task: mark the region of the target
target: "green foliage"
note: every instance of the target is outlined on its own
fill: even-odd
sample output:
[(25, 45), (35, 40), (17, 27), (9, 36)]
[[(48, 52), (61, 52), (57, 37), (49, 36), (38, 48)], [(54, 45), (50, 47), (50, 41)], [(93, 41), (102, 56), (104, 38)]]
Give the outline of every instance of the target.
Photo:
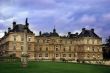
[(110, 48), (110, 35), (106, 40), (106, 46)]
[(69, 61), (64, 58), (60, 58), (61, 61), (63, 62), (67, 62)]
[(0, 73), (110, 73), (110, 68), (109, 66), (97, 65), (83, 64), (68, 63), (58, 62), (38, 62), (34, 61), (36, 62), (29, 62), (28, 67), (26, 68), (22, 68), (21, 63), (19, 62), (3, 63), (2, 61), (0, 64)]
[(106, 43), (104, 48), (103, 46), (103, 55), (104, 59), (109, 60), (110, 60), (110, 36), (106, 39)]
[(0, 56), (0, 61), (9, 62), (16, 61), (20, 61), (20, 58), (16, 57), (15, 54), (12, 54), (8, 56)]

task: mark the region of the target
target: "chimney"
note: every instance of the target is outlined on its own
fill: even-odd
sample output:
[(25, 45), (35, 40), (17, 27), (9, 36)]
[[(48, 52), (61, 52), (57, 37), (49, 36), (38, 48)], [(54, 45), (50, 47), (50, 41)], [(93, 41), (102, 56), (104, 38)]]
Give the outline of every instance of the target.
[(86, 30), (85, 28), (82, 28), (82, 32)]
[(41, 30), (39, 33), (40, 37), (42, 34)]
[(68, 32), (68, 37), (70, 37), (71, 33), (72, 32)]
[(11, 30), (10, 26), (8, 29), (8, 32), (12, 31)]
[(68, 32), (68, 35), (72, 34), (70, 33), (72, 32)]
[(94, 29), (92, 27), (91, 31), (94, 32)]
[(29, 23), (28, 22), (28, 18), (26, 18), (25, 23), (25, 24), (28, 29)]
[(78, 35), (78, 32), (74, 33), (77, 35)]
[(7, 34), (6, 30), (5, 32), (4, 32), (6, 36)]
[(17, 22), (13, 21), (13, 29), (16, 25), (16, 23)]

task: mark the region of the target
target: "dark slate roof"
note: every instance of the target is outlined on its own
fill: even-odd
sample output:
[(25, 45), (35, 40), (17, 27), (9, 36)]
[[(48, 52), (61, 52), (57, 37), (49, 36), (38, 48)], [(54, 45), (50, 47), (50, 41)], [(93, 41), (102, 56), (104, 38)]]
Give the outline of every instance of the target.
[(55, 33), (50, 32), (50, 36), (54, 36), (58, 37), (60, 35), (58, 33), (54, 32)]
[(68, 38), (77, 38), (78, 36), (77, 32), (76, 34), (68, 34)]
[(15, 27), (12, 27), (14, 28), (9, 31), (14, 32), (24, 32), (24, 29), (26, 29), (28, 33), (33, 33), (26, 25), (18, 24), (16, 24)]
[(83, 29), (82, 30), (82, 31), (79, 35), (79, 37), (91, 37), (100, 38), (94, 31), (94, 29), (89, 30)]
[(50, 35), (47, 31), (45, 34), (44, 32), (41, 36), (49, 37)]
[(47, 33), (49, 32), (46, 32), (40, 35), (40, 36), (51, 37), (51, 36), (55, 37), (59, 37), (59, 35), (56, 31), (56, 29), (53, 29), (53, 32)]
[(54, 37), (59, 37), (58, 33), (54, 33), (50, 32), (51, 33), (45, 32), (47, 33), (43, 33), (41, 36), (49, 37), (53, 36)]

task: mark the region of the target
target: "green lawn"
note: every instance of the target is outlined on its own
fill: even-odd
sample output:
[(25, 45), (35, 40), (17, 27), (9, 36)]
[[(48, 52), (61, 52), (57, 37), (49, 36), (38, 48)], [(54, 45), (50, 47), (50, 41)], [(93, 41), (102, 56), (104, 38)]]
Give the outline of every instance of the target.
[(10, 63), (6, 63), (0, 62), (0, 73), (110, 73), (110, 67), (108, 66), (95, 65), (83, 64), (79, 64), (69, 63), (65, 63), (51, 62), (29, 62), (29, 64), (27, 68), (21, 68), (21, 66), (19, 62)]

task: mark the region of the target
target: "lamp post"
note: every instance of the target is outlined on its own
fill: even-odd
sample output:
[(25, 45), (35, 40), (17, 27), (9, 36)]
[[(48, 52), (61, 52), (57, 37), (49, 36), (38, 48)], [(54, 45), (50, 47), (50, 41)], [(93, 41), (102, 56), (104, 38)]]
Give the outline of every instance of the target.
[(28, 51), (27, 42), (27, 31), (25, 27), (24, 32), (24, 36), (23, 34), (24, 40), (23, 44), (24, 44), (21, 56), (21, 59), (22, 67), (27, 67), (28, 63), (28, 56), (27, 49)]

